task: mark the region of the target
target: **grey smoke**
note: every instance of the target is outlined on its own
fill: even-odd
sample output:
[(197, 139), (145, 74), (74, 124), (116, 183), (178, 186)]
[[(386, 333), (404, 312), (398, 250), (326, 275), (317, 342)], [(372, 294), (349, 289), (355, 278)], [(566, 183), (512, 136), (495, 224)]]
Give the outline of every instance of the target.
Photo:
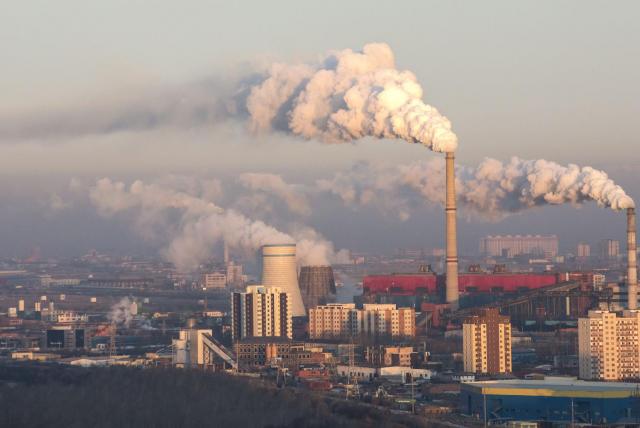
[[(127, 186), (123, 183), (104, 178), (98, 181), (90, 191), (90, 199), (101, 214), (109, 216), (124, 212), (131, 212), (134, 217), (134, 230), (147, 239), (168, 238), (162, 254), (181, 270), (190, 270), (211, 256), (214, 248), (224, 241), (232, 248), (253, 252), (265, 244), (297, 243), (299, 261), (304, 264), (348, 263), (348, 254), (344, 251), (336, 251), (331, 243), (310, 228), (304, 228), (285, 233), (259, 220), (252, 220), (243, 214), (231, 209), (224, 209), (199, 194), (193, 194), (172, 189), (165, 184), (147, 184), (139, 180)], [(157, 227), (164, 224), (168, 227)]]
[(274, 63), (263, 69), (241, 73), (239, 78), (208, 79), (169, 89), (156, 90), (145, 88), (114, 99), (93, 101), (65, 111), (53, 108), (40, 112), (0, 118), (0, 139), (13, 141), (90, 134), (103, 134), (121, 131), (138, 131), (166, 127), (190, 128), (214, 124), (235, 118), (248, 121), (249, 128), (257, 132), (279, 131), (308, 139), (318, 139), (328, 142), (346, 142), (366, 137), (400, 139), (413, 143), (419, 143), (434, 151), (455, 151), (458, 139), (451, 129), (451, 123), (433, 107), (422, 102), (423, 90), (412, 72), (396, 68), (394, 54), (388, 45), (381, 43), (366, 44), (361, 51), (345, 50), (331, 52), (319, 61), (303, 64)]
[[(634, 201), (602, 170), (570, 164), (565, 166), (546, 160), (525, 160), (515, 157), (507, 162), (486, 158), (475, 168), (457, 165), (456, 185), (460, 207), (470, 213), (494, 220), (538, 206), (564, 204), (579, 204), (594, 200), (598, 205), (616, 210), (621, 210), (634, 206)], [(339, 172), (329, 179), (317, 180), (317, 187), (321, 190), (338, 196), (347, 206), (376, 206), (382, 210), (392, 212), (402, 219), (406, 219), (417, 201), (444, 204), (444, 161), (440, 158), (403, 165), (381, 166), (358, 164), (348, 172)]]
[(124, 325), (126, 328), (130, 325), (134, 318), (137, 314), (137, 304), (135, 300), (128, 297), (124, 297), (119, 301), (112, 306), (107, 316), (109, 320), (117, 325)]

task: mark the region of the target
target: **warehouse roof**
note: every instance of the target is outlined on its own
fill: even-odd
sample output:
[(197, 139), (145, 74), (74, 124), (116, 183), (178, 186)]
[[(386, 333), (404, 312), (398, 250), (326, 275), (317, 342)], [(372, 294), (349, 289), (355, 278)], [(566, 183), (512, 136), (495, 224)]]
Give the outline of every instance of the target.
[(472, 382), (461, 385), (465, 389), (487, 395), (508, 395), (531, 396), (564, 397), (595, 398), (623, 398), (640, 393), (640, 385), (635, 383), (582, 381), (574, 378), (548, 377), (543, 380), (522, 380), (518, 379)]

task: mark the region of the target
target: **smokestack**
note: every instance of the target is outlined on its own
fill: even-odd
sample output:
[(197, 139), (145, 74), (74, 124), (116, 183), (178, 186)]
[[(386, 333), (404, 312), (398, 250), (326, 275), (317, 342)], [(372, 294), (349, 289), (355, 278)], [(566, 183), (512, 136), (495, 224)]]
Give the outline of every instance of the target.
[(449, 303), (454, 310), (458, 308), (459, 295), (458, 286), (458, 267), (457, 244), (456, 217), (455, 167), (454, 162), (455, 158), (453, 152), (446, 152), (446, 200), (445, 204), (446, 220), (446, 302)]
[(628, 309), (637, 309), (637, 263), (636, 226), (636, 219), (635, 208), (627, 208), (627, 239), (628, 261), (627, 286), (628, 286)]
[(229, 257), (229, 250), (227, 242), (226, 243), (226, 239), (223, 243), (223, 258), (225, 266), (227, 266), (229, 263), (230, 258)]

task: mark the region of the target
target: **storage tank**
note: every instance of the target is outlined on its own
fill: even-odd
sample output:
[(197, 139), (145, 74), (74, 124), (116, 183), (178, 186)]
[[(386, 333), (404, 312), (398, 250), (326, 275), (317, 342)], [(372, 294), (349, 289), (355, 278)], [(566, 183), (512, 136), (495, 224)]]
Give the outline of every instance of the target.
[(284, 244), (282, 245), (264, 245), (262, 248), (262, 285), (269, 287), (279, 287), (285, 292), (290, 294), (292, 305), (292, 316), (306, 316), (305, 308), (298, 283), (297, 267), (296, 260), (296, 244)]
[(303, 266), (300, 271), (299, 280), (299, 284), (304, 304), (306, 308), (313, 308), (319, 305), (325, 304), (334, 300), (336, 293), (335, 281), (333, 271), (331, 266)]

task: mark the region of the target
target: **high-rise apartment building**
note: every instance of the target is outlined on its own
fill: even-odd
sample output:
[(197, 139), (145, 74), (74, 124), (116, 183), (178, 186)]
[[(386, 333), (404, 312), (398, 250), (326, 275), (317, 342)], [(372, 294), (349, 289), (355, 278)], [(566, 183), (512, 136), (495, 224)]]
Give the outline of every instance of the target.
[(354, 304), (326, 304), (309, 310), (309, 334), (312, 339), (353, 337), (361, 335), (374, 336), (415, 337), (415, 310), (411, 308), (397, 308), (395, 304), (365, 304), (362, 310), (356, 309)]
[(376, 335), (396, 337), (415, 337), (415, 310), (412, 308), (396, 308), (396, 304), (363, 304), (362, 316), (361, 333), (365, 335)]
[(577, 254), (576, 254), (578, 258), (587, 258), (591, 256), (591, 248), (589, 244), (582, 242), (580, 242), (577, 246)]
[(332, 303), (315, 307), (309, 310), (309, 334), (311, 339), (328, 338), (342, 338), (360, 335), (360, 329), (362, 314), (360, 310), (356, 309), (355, 304)]
[(555, 235), (541, 236), (543, 235), (508, 235), (502, 236), (499, 235), (495, 236), (487, 236), (480, 239), (480, 252), (485, 255), (511, 258), (520, 255), (531, 255), (550, 258), (558, 255), (558, 237)]
[(246, 287), (246, 292), (234, 292), (231, 296), (232, 322), (232, 340), (238, 340), (251, 337), (281, 337), (292, 338), (292, 320), (291, 297), (289, 293), (285, 293), (279, 287), (267, 287), (259, 285)]
[(579, 318), (579, 372), (580, 378), (588, 380), (612, 380), (635, 379), (640, 378), (640, 311), (625, 311), (619, 314), (605, 310), (591, 310), (586, 318)]
[(611, 239), (607, 239), (599, 242), (599, 254), (601, 258), (606, 259), (615, 259), (619, 257), (620, 253), (620, 241)]
[(511, 326), (509, 317), (501, 315), (497, 308), (488, 308), (480, 310), (477, 314), (465, 319), (463, 323), (463, 356), (464, 368), (465, 372), (496, 374), (503, 373), (510, 373), (512, 369), (511, 346)]

